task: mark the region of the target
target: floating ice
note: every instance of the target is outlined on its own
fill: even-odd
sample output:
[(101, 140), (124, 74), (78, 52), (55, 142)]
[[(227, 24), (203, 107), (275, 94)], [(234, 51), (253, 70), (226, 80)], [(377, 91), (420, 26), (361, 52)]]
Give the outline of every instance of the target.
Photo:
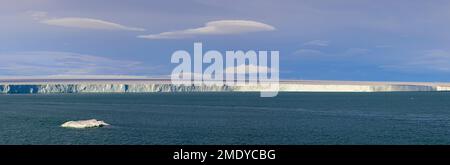
[(61, 125), (61, 127), (72, 128), (85, 128), (100, 127), (109, 125), (110, 124), (103, 122), (105, 121), (100, 121), (95, 119), (91, 119), (89, 120), (85, 120), (73, 121), (69, 121)]

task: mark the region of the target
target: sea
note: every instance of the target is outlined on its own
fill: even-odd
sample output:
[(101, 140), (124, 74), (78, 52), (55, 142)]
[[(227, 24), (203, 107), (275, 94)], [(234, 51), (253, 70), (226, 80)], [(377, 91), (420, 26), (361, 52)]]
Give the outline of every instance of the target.
[[(0, 144), (53, 144), (76, 145), (80, 144), (95, 145), (111, 144), (126, 145), (138, 144), (175, 145), (220, 144), (290, 145), (319, 144), (323, 145), (366, 144), (450, 144), (450, 92), (386, 92), (364, 93), (306, 93), (294, 93), (284, 92), (273, 98), (260, 98), (259, 93), (237, 92), (179, 92), (181, 93), (103, 94), (0, 94)], [(82, 129), (64, 128), (59, 125), (69, 120), (100, 119), (110, 124), (109, 126)]]

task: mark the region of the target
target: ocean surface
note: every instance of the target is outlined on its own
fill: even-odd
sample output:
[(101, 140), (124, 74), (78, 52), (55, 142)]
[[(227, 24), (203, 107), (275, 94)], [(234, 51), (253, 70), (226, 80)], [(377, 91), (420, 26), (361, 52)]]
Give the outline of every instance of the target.
[[(24, 94), (0, 95), (0, 144), (450, 144), (450, 92), (393, 92), (369, 93), (280, 93), (276, 98), (260, 98), (258, 93), (163, 93), (141, 94)], [(94, 119), (103, 120), (112, 125), (100, 128), (79, 129), (61, 128), (61, 124), (70, 120), (83, 120)]]

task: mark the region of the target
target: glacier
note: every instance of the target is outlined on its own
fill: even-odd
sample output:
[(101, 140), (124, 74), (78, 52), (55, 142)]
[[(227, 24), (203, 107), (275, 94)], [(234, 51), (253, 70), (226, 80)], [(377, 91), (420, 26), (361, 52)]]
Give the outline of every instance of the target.
[(12, 85), (8, 84), (4, 85), (0, 85), (0, 93), (7, 94), (46, 93), (136, 93), (159, 92), (181, 92), (212, 91), (233, 91), (233, 89), (227, 86), (187, 86), (183, 85), (161, 84), (86, 84), (80, 83), (82, 84), (51, 84), (19, 85)]
[[(172, 84), (168, 81), (138, 80), (98, 80), (92, 81), (74, 80), (54, 81), (42, 80), (40, 81), (0, 81), (0, 94), (31, 94), (70, 93), (140, 93), (163, 92), (255, 92), (263, 90), (260, 86), (256, 85), (234, 86), (202, 85), (198, 86), (190, 85), (176, 85)], [(284, 81), (280, 82), (279, 89), (280, 92), (382, 92), (405, 91), (450, 91), (450, 84), (444, 83), (427, 83), (405, 82), (363, 82), (341, 81), (325, 81), (303, 80), (301, 81)]]

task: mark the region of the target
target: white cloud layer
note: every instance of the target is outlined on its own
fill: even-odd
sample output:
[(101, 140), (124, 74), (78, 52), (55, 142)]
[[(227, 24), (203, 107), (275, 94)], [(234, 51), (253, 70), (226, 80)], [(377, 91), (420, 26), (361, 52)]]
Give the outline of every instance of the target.
[(349, 48), (345, 53), (348, 55), (363, 55), (369, 53), (370, 51), (369, 49), (361, 48)]
[(143, 28), (131, 27), (103, 20), (97, 19), (88, 18), (70, 17), (64, 17), (66, 18), (45, 19), (40, 22), (49, 25), (66, 27), (77, 28), (89, 29), (104, 30), (116, 30), (137, 31), (146, 31)]
[(321, 46), (326, 47), (324, 46), (329, 46), (329, 41), (321, 40), (312, 40), (314, 41), (310, 41), (303, 44), (303, 45), (308, 46)]
[(135, 73), (139, 73), (148, 68), (141, 67), (141, 62), (133, 61), (111, 59), (106, 57), (96, 56), (65, 52), (43, 52), (39, 51), (37, 52), (18, 52), (14, 53), (0, 54), (2, 61), (0, 64), (0, 72), (4, 75), (38, 76), (39, 75), (103, 75), (107, 74), (122, 75), (129, 75)]
[(197, 28), (183, 30), (177, 31), (165, 32), (157, 34), (143, 35), (138, 36), (138, 38), (153, 39), (176, 39), (193, 37), (199, 35), (218, 35), (235, 34), (266, 31), (272, 31), (276, 29), (273, 26), (259, 22), (246, 20), (220, 20), (218, 21), (214, 21), (206, 23), (205, 26)]
[(422, 72), (427, 71), (442, 72), (449, 73), (450, 71), (450, 52), (449, 50), (441, 49), (436, 49), (432, 50), (429, 50), (423, 51), (423, 54), (418, 56), (406, 59), (394, 65), (385, 65), (380, 67), (383, 68), (393, 70), (400, 70), (410, 72)]
[[(234, 70), (236, 74), (241, 74), (252, 73), (250, 74), (257, 73), (269, 73), (271, 68), (265, 66), (247, 65), (243, 65), (245, 64), (233, 67), (229, 67), (225, 68), (224, 72), (227, 74), (232, 73), (233, 73)], [(258, 69), (259, 66), (259, 71)]]
[(41, 11), (30, 11), (28, 12), (33, 19), (37, 20), (41, 20), (46, 18), (48, 14), (47, 12)]
[[(257, 74), (259, 73), (266, 74), (271, 72), (271, 68), (266, 66), (246, 65), (243, 64), (243, 65), (228, 67), (226, 67), (223, 71), (224, 76), (230, 74), (234, 73), (237, 74)], [(174, 76), (181, 77), (202, 78), (205, 79), (212, 79), (212, 75), (202, 74), (203, 73), (188, 72), (184, 72), (186, 73), (182, 73), (174, 75)], [(277, 72), (279, 71), (275, 70), (273, 71)], [(167, 76), (170, 77), (170, 75)], [(259, 66), (259, 71), (258, 69)]]
[(323, 52), (319, 51), (321, 50), (309, 49), (300, 49), (296, 51), (293, 54), (297, 56), (312, 56), (323, 55)]
[(19, 79), (111, 79), (109, 80), (118, 79), (150, 79), (155, 77), (146, 76), (126, 75), (61, 75), (57, 74), (59, 75), (51, 75), (25, 76), (0, 76), (0, 79), (4, 80)]

